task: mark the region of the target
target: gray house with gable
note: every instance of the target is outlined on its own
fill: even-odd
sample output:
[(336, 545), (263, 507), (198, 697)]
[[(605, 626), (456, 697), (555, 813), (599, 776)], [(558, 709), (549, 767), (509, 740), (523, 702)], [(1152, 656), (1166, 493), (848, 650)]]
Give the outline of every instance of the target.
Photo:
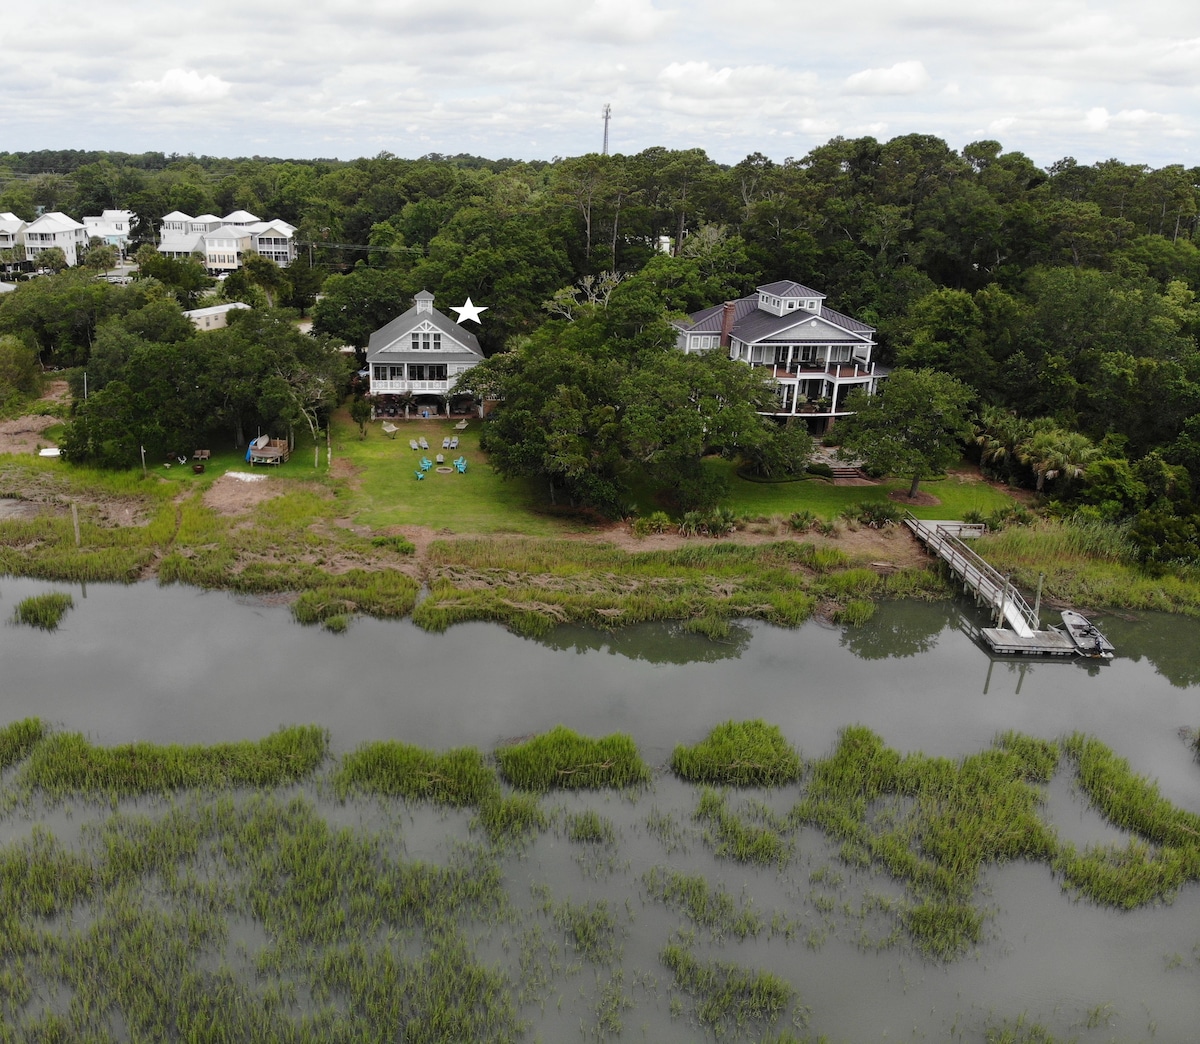
[(369, 376), (368, 394), (372, 397), (377, 415), (393, 415), (405, 405), (430, 406), (436, 413), (448, 407), (452, 388), (460, 375), (485, 359), (475, 335), (433, 307), (434, 295), (424, 290), (415, 295), (413, 307), (373, 333), (369, 339), (366, 360)]
[(776, 416), (803, 416), (822, 432), (832, 425), (837, 417), (850, 415), (843, 405), (849, 392), (858, 387), (873, 395), (887, 371), (872, 362), (875, 328), (826, 306), (824, 294), (788, 279), (758, 287), (753, 295), (707, 308), (676, 322), (678, 348), (686, 352), (727, 351), (731, 359), (740, 360), (753, 367), (767, 367), (779, 386), (779, 407), (770, 412)]

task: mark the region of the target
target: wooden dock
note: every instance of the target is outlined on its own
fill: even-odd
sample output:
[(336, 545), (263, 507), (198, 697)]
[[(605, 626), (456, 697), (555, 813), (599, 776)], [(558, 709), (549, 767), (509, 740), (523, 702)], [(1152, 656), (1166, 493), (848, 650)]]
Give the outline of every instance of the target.
[(1011, 582), (966, 545), (963, 540), (981, 535), (986, 528), (982, 525), (943, 520), (918, 520), (909, 513), (904, 522), (925, 546), (940, 557), (963, 583), (964, 590), (974, 594), (978, 603), (988, 605), (993, 611), (997, 624), (1007, 624), (1007, 628), (1022, 638), (1031, 638), (1039, 628), (1037, 616)]
[(1056, 629), (1042, 629), (1037, 615), (1010, 581), (965, 544), (963, 539), (977, 537), (985, 530), (985, 526), (946, 520), (918, 520), (909, 513), (904, 522), (921, 542), (947, 564), (953, 574), (962, 581), (965, 592), (973, 593), (978, 604), (988, 605), (992, 611), (996, 626), (977, 629), (980, 639), (997, 655), (1066, 657), (1078, 655), (1078, 647), (1065, 633)]

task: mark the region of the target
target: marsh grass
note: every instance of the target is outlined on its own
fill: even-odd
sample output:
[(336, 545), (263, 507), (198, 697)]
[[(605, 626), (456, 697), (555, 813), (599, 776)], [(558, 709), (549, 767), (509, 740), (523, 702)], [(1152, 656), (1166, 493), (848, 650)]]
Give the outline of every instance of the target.
[[(658, 620), (686, 620), (693, 629), (719, 640), (728, 636), (728, 620), (740, 618), (760, 619), (782, 626), (796, 626), (810, 618), (820, 601), (838, 591), (867, 589), (867, 571), (849, 570), (849, 561), (842, 551), (789, 541), (752, 547), (721, 543), (686, 546), (672, 551), (627, 552), (614, 546), (570, 541), (496, 537), (434, 541), (427, 557), (433, 575), (428, 596), (414, 609), (414, 623), (431, 630), (443, 630), (458, 622), (483, 619), (501, 623), (523, 636), (543, 636), (562, 623), (580, 623), (602, 628)], [(851, 574), (844, 581), (836, 578), (846, 570)]]
[(1200, 816), (1178, 808), (1162, 797), (1155, 783), (1133, 773), (1127, 761), (1096, 739), (1075, 732), (1064, 742), (1065, 751), (1075, 767), (1079, 786), (1109, 822), (1136, 835), (1124, 845), (1089, 845), (1080, 854), (1073, 845), (1064, 844), (1053, 863), (1068, 885), (1099, 903), (1130, 909), (1155, 901), (1169, 900), (1184, 882), (1200, 880)]
[(46, 594), (27, 597), (17, 604), (14, 614), (14, 622), (50, 631), (55, 630), (68, 610), (75, 606), (71, 594), (60, 592), (51, 592)]
[(703, 1026), (711, 1029), (719, 1037), (753, 1026), (753, 1032), (760, 1032), (780, 1017), (796, 996), (792, 986), (770, 972), (746, 969), (732, 963), (699, 960), (686, 948), (678, 944), (668, 944), (660, 953), (661, 962), (673, 972), (677, 987), (696, 1000), (696, 1019)]
[(499, 748), (495, 753), (502, 775), (515, 787), (540, 793), (555, 788), (588, 789), (612, 787), (619, 788), (642, 786), (652, 779), (651, 771), (642, 759), (632, 738), (625, 734), (616, 733), (600, 738), (584, 737), (561, 724), (549, 732), (520, 743)]
[(616, 847), (618, 839), (616, 829), (611, 819), (593, 810), (589, 809), (581, 812), (568, 814), (566, 818), (566, 830), (568, 839), (575, 843), (599, 845), (605, 847)]
[(691, 875), (665, 867), (653, 866), (642, 877), (642, 883), (650, 897), (683, 914), (696, 925), (708, 929), (714, 938), (732, 937), (742, 940), (759, 935), (766, 925), (763, 919), (744, 897), (739, 904), (722, 883), (711, 886), (703, 875)]
[(340, 798), (345, 801), (352, 793), (373, 793), (413, 800), (427, 800), (437, 804), (456, 808), (469, 807), (477, 810), (480, 824), (493, 841), (521, 842), (546, 826), (546, 818), (534, 796), (522, 794), (504, 796), (495, 770), (476, 748), (466, 747), (437, 752), (396, 741), (376, 741), (364, 744), (343, 758), (332, 778), (333, 785)]
[(57, 798), (70, 794), (108, 797), (167, 792), (187, 788), (218, 789), (231, 786), (268, 787), (293, 782), (312, 773), (327, 756), (328, 733), (318, 726), (292, 726), (278, 731), (261, 740), (209, 745), (161, 745), (143, 742), (114, 747), (95, 746), (79, 733), (52, 734), (33, 747), (18, 777), (21, 785)]
[(601, 899), (578, 903), (567, 901), (555, 903), (547, 897), (543, 902), (543, 911), (549, 914), (556, 928), (562, 932), (571, 948), (585, 959), (596, 964), (611, 964), (620, 958), (617, 916), (607, 900)]
[[(470, 936), (507, 918), (507, 900), (497, 862), (478, 849), (456, 849), (446, 867), (400, 859), (386, 836), (331, 828), (307, 800), (258, 795), (240, 799), (228, 794), (194, 796), (160, 815), (120, 812), (83, 827), (81, 848), (71, 852), (38, 827), (28, 839), (0, 848), (0, 886), (6, 899), (0, 917), (6, 952), (0, 960), (0, 1040), (96, 1042), (115, 1040), (285, 1041), (289, 1044), (346, 1044), (363, 1039), (438, 1042), (457, 1040), (517, 1041), (525, 1028), (516, 1013), (516, 985), (504, 972), (479, 960)], [(251, 917), (267, 941), (235, 964), (213, 960), (228, 947), (231, 922)]]
[(1020, 858), (1051, 860), (1058, 850), (1057, 838), (1038, 814), (1044, 793), (1038, 786), (1049, 780), (1060, 759), (1059, 745), (1009, 732), (997, 737), (992, 748), (957, 761), (914, 754), (904, 756), (886, 747), (878, 736), (861, 726), (844, 728), (836, 751), (814, 764), (807, 792), (792, 812), (795, 819), (815, 825), (842, 842), (842, 857), (853, 864), (879, 865), (907, 885), (915, 902), (905, 915), (905, 925), (921, 950), (940, 958), (953, 957), (979, 938), (982, 915), (970, 905), (982, 865)]
[(46, 726), (39, 718), (30, 717), (9, 724), (0, 729), (0, 771), (6, 769), (27, 756), (33, 748), (46, 734)]
[(378, 741), (365, 744), (343, 757), (332, 779), (338, 794), (344, 800), (352, 790), (367, 791), (410, 799), (427, 800), (454, 807), (478, 806), (496, 794), (498, 786), (494, 770), (487, 765), (481, 752), (471, 746), (438, 752), (396, 741)]
[(1039, 573), (1046, 573), (1045, 592), (1064, 603), (1073, 605), (1176, 612), (1200, 616), (1200, 583), (1175, 573), (1154, 577), (1138, 566), (1124, 528), (1104, 523), (1083, 523), (1046, 519), (1029, 526), (1010, 526), (972, 542), (976, 550), (1001, 572), (1012, 574), (1015, 582), (1027, 590), (1036, 589)]
[(784, 835), (792, 828), (761, 804), (744, 802), (741, 815), (730, 808), (727, 795), (709, 787), (704, 787), (693, 818), (704, 825), (704, 839), (717, 856), (743, 862), (782, 866), (787, 863), (794, 849), (794, 842)]
[(704, 740), (692, 746), (677, 745), (671, 757), (671, 768), (679, 777), (690, 782), (722, 786), (776, 786), (796, 781), (802, 773), (801, 758), (785, 739), (780, 728), (757, 719), (743, 722), (730, 721), (715, 726)]

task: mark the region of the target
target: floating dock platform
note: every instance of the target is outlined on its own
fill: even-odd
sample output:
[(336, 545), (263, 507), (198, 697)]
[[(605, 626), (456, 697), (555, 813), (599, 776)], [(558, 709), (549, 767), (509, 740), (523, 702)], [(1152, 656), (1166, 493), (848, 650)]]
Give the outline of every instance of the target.
[(1074, 642), (1060, 631), (1055, 629), (1039, 630), (1028, 636), (1022, 636), (1008, 628), (980, 628), (980, 635), (991, 651), (997, 655), (1012, 656), (1022, 655), (1031, 656), (1074, 657), (1079, 653)]

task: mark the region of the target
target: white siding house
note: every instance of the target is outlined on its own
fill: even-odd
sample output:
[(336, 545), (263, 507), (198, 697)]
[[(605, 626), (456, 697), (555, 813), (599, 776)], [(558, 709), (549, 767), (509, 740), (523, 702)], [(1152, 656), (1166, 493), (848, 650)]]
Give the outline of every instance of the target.
[(24, 243), (27, 259), (36, 266), (38, 262), (38, 255), (54, 247), (62, 249), (69, 266), (77, 265), (88, 242), (87, 228), (81, 223), (60, 212), (47, 212), (25, 227), (19, 234)]
[(221, 218), (210, 214), (194, 218), (180, 212), (172, 212), (163, 218), (160, 234), (159, 252), (170, 257), (182, 258), (198, 254), (203, 256), (206, 269), (214, 275), (233, 271), (241, 267), (246, 252), (252, 250), (283, 268), (296, 258), (295, 227), (281, 220), (262, 221), (253, 214), (239, 210)]
[(373, 398), (377, 416), (395, 414), (401, 401), (430, 404), (436, 409), (448, 404), (451, 391), (460, 374), (483, 362), (484, 356), (474, 335), (433, 307), (434, 295), (425, 290), (415, 295), (413, 307), (370, 336), (368, 347), (369, 393)]
[(774, 416), (803, 416), (825, 429), (839, 416), (848, 416), (844, 401), (851, 390), (861, 388), (873, 395), (886, 372), (872, 360), (875, 328), (827, 307), (823, 293), (787, 279), (758, 287), (754, 295), (706, 308), (676, 323), (678, 348), (688, 353), (721, 350), (751, 366), (768, 368), (779, 388), (779, 401)]

